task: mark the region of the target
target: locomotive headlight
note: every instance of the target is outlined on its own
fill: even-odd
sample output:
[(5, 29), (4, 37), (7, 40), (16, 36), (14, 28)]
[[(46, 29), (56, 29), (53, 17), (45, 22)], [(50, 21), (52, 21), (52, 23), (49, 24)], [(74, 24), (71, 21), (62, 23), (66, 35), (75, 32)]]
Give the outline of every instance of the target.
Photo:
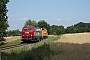
[(32, 37), (32, 34), (31, 35)]

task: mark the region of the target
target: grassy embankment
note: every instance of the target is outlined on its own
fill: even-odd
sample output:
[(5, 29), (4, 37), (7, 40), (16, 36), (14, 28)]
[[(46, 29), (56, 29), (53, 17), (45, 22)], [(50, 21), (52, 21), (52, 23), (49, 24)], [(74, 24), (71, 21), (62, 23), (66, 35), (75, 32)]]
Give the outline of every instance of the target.
[(17, 40), (6, 43), (0, 44), (0, 48), (10, 46), (18, 44), (21, 44), (21, 40), (19, 39), (17, 39)]
[(60, 36), (56, 36), (54, 37), (52, 36), (47, 39), (40, 42), (39, 42), (32, 44), (31, 44), (28, 46), (27, 47), (25, 46), (22, 48), (15, 49), (11, 51), (6, 52), (2, 52), (2, 60), (90, 60), (90, 36), (89, 38), (90, 34), (90, 33), (83, 33), (78, 34), (65, 34), (61, 36), (61, 39)]
[(1, 52), (2, 58), (2, 60), (50, 60), (51, 58), (50, 57), (51, 55), (55, 55), (59, 52), (55, 52), (50, 49), (50, 45), (54, 43), (54, 41), (59, 39), (61, 37), (59, 36), (51, 36), (46, 39), (40, 42), (39, 42), (32, 44), (31, 44), (27, 46), (22, 47), (24, 48), (19, 48), (12, 50), (4, 52)]

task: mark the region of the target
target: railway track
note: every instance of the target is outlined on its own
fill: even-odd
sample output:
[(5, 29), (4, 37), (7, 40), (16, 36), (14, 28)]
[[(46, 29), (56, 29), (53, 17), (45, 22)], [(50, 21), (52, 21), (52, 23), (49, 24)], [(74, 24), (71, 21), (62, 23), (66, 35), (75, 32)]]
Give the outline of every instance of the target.
[(0, 52), (1, 52), (12, 49), (13, 48), (15, 48), (25, 46), (30, 44), (28, 43), (23, 43), (21, 44), (20, 44), (9, 46), (1, 48), (0, 47)]

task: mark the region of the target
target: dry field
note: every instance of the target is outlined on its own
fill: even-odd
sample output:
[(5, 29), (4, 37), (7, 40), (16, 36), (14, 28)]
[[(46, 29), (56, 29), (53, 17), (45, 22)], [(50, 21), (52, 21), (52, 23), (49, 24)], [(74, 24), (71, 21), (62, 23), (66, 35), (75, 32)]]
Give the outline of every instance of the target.
[(55, 43), (51, 45), (50, 44), (50, 49), (55, 52), (56, 55), (52, 55), (51, 58), (51, 60), (90, 60), (90, 33), (79, 33), (75, 34), (66, 34), (61, 36), (61, 40), (60, 38), (57, 42), (56, 40)]
[[(5, 37), (6, 41), (4, 42), (9, 42), (19, 39), (21, 39), (21, 36), (13, 36), (9, 37)], [(55, 36), (53, 35), (48, 35), (51, 36)]]
[(10, 37), (5, 37), (6, 41), (6, 42), (10, 42), (18, 39), (21, 39), (21, 36), (14, 36)]
[(90, 43), (90, 33), (78, 33), (74, 34), (66, 34), (62, 36), (61, 35), (61, 39), (55, 42), (64, 42), (65, 44), (65, 42), (78, 44), (89, 43)]

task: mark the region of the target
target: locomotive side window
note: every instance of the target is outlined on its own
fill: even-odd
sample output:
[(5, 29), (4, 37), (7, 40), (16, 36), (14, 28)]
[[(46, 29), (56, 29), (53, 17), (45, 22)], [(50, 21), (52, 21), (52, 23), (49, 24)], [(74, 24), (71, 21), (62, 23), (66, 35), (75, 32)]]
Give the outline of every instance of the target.
[(27, 30), (27, 28), (22, 28), (25, 30)]
[(32, 28), (28, 28), (28, 30), (32, 30)]

